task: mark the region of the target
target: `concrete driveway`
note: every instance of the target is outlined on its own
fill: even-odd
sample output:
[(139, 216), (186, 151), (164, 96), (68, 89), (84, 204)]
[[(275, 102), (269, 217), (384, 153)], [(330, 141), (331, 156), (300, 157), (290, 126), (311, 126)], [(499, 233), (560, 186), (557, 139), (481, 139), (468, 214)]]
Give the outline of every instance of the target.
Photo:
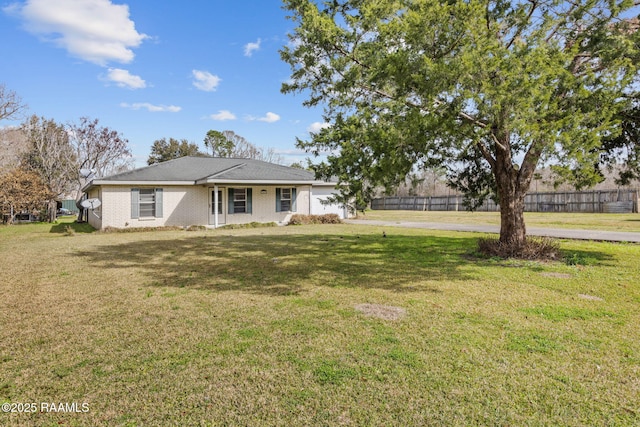
[[(577, 229), (542, 228), (534, 227), (527, 227), (527, 234), (533, 236), (541, 236), (568, 239), (605, 241), (618, 242), (629, 242), (640, 243), (640, 233), (636, 232), (623, 232)], [(494, 233), (499, 233), (499, 226), (489, 225), (485, 225), (421, 222), (393, 221), (369, 220), (345, 220), (345, 223), (363, 225), (414, 228), (456, 231)]]

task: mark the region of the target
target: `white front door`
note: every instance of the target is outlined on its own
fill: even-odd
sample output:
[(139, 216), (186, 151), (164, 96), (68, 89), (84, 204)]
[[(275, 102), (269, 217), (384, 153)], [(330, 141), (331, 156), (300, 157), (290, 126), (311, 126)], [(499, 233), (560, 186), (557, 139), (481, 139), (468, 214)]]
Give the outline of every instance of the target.
[(225, 188), (218, 187), (217, 207), (215, 201), (215, 188), (209, 188), (209, 224), (214, 225), (215, 223), (215, 214), (217, 209), (218, 217), (218, 225), (222, 225), (226, 223), (226, 204), (225, 202), (226, 198), (226, 194)]

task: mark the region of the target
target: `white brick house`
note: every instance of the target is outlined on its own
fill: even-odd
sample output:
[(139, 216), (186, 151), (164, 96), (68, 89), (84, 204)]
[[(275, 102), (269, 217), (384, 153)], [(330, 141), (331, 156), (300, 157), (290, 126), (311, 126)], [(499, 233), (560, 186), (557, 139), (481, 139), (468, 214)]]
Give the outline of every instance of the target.
[(336, 182), (317, 181), (311, 172), (255, 160), (243, 159), (196, 157), (184, 157), (178, 159), (91, 181), (83, 189), (88, 198), (99, 199), (102, 204), (88, 214), (89, 223), (96, 229), (113, 228), (203, 225), (217, 227), (222, 225), (255, 222), (268, 222), (287, 223), (293, 213), (314, 214), (334, 213), (345, 219), (348, 214), (346, 208), (340, 205), (321, 203), (335, 191)]

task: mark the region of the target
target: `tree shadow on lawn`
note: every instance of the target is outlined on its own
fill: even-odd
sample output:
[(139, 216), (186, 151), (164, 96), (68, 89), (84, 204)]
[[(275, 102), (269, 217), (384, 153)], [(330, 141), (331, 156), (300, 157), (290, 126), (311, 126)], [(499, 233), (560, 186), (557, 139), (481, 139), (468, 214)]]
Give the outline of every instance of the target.
[(50, 233), (64, 234), (77, 233), (92, 233), (96, 231), (90, 224), (86, 223), (80, 223), (74, 220), (72, 221), (63, 221), (62, 222), (55, 224), (51, 226)]
[(88, 265), (105, 269), (140, 269), (148, 278), (150, 285), (179, 287), (220, 291), (243, 291), (273, 295), (296, 294), (308, 286), (353, 287), (393, 290), (397, 292), (440, 291), (424, 282), (436, 280), (458, 280), (470, 278), (459, 268), (469, 262), (462, 257), (470, 247), (476, 246), (476, 238), (462, 237), (407, 236), (395, 233), (387, 238), (377, 235), (290, 235), (234, 236), (209, 234), (202, 236), (162, 240), (142, 241), (97, 247), (94, 251), (78, 253)]
[(599, 251), (579, 249), (568, 249), (564, 250), (561, 250), (562, 261), (567, 265), (598, 266), (608, 266), (610, 267), (616, 265), (616, 258), (610, 254)]

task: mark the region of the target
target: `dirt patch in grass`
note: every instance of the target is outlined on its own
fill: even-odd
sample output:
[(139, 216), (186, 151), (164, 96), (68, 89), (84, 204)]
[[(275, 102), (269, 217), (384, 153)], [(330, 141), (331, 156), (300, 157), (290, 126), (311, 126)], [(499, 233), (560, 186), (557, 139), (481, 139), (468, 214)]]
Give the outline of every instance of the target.
[(578, 294), (578, 297), (584, 299), (594, 301), (604, 301), (604, 299), (596, 296), (585, 294)]
[(359, 304), (354, 307), (355, 309), (370, 317), (374, 317), (386, 320), (398, 320), (402, 318), (406, 315), (406, 310), (400, 307), (390, 306), (375, 304)]
[(549, 272), (543, 272), (542, 271), (541, 276), (545, 277), (558, 278), (563, 279), (567, 279), (572, 277), (572, 275), (567, 273)]

